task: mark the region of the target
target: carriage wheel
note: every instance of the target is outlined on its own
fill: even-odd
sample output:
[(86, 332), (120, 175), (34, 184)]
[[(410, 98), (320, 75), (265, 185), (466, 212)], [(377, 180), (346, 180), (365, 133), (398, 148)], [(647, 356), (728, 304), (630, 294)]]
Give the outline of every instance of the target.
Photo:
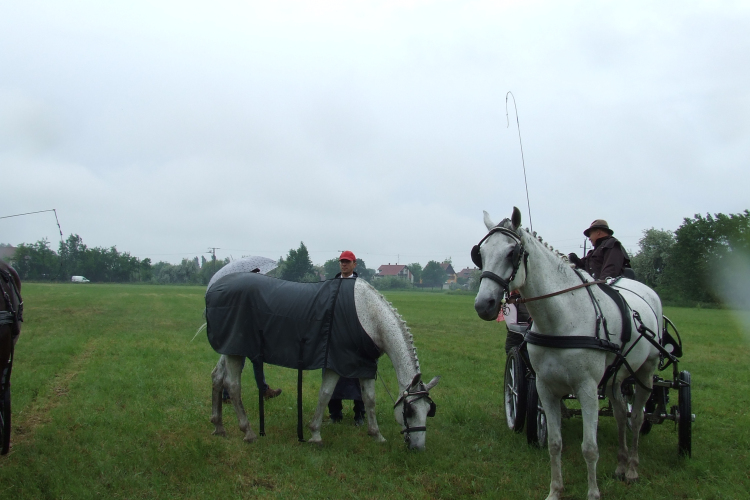
[(526, 432), (528, 444), (541, 448), (547, 446), (547, 428), (546, 415), (539, 400), (535, 380), (530, 380), (528, 386), (526, 424)]
[(10, 389), (9, 384), (3, 383), (5, 382), (4, 377), (1, 378), (3, 390), (0, 394), (0, 455), (8, 454), (10, 442), (11, 422), (11, 406)]
[(678, 380), (681, 384), (678, 390), (678, 444), (679, 454), (691, 457), (692, 433), (691, 387), (690, 386), (691, 379), (689, 371), (683, 371), (679, 373)]
[(516, 346), (509, 351), (505, 366), (504, 385), (504, 403), (507, 423), (509, 428), (518, 433), (522, 432), (526, 418), (527, 406), (527, 390), (526, 367), (522, 356)]

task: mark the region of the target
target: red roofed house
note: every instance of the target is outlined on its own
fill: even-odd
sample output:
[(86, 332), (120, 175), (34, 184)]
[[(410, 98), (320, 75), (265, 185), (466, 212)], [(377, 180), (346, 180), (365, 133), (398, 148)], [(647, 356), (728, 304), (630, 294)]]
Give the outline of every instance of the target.
[(439, 264), (446, 273), (447, 277), (446, 284), (455, 284), (457, 281), (457, 275), (450, 262), (444, 262)]
[(406, 265), (398, 265), (400, 264), (392, 265), (390, 263), (387, 265), (381, 265), (378, 269), (378, 271), (374, 278), (386, 277), (390, 276), (402, 278), (407, 280), (412, 283), (414, 282), (414, 276)]
[(457, 273), (457, 278), (463, 278), (467, 280), (470, 279), (473, 272), (479, 270), (476, 267), (472, 269), (467, 267)]

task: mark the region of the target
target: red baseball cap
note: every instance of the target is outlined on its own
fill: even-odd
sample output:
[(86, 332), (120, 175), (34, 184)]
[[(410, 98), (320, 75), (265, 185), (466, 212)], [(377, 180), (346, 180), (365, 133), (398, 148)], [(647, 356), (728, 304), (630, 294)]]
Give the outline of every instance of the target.
[(356, 258), (352, 251), (346, 250), (341, 253), (339, 260), (349, 260), (353, 262), (356, 261)]

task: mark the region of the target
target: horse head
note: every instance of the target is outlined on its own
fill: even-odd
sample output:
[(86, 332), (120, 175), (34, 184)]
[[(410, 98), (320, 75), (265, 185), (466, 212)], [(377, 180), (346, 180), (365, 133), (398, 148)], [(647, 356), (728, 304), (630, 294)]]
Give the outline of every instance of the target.
[(394, 414), (397, 421), (402, 427), (401, 432), (404, 436), (404, 440), (410, 449), (425, 450), (426, 417), (435, 417), (436, 405), (429, 396), (429, 391), (439, 383), (440, 377), (434, 377), (429, 383), (425, 384), (421, 381), (421, 374), (417, 373), (409, 387), (401, 394), (394, 406)]
[(479, 316), (483, 319), (489, 321), (497, 318), (504, 294), (521, 286), (526, 278), (526, 268), (525, 263), (527, 256), (520, 234), (521, 216), (520, 210), (514, 207), (511, 219), (505, 219), (497, 224), (493, 223), (488, 213), (484, 211), (484, 222), (489, 232), (471, 251), (472, 260), (482, 271), (478, 293), (475, 300), (475, 308)]

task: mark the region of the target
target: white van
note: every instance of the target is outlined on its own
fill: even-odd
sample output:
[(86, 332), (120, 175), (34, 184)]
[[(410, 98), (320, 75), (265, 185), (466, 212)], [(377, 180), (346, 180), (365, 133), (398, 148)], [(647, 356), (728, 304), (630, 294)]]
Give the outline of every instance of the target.
[(72, 276), (71, 281), (74, 283), (89, 283), (90, 281), (84, 277), (82, 276)]

